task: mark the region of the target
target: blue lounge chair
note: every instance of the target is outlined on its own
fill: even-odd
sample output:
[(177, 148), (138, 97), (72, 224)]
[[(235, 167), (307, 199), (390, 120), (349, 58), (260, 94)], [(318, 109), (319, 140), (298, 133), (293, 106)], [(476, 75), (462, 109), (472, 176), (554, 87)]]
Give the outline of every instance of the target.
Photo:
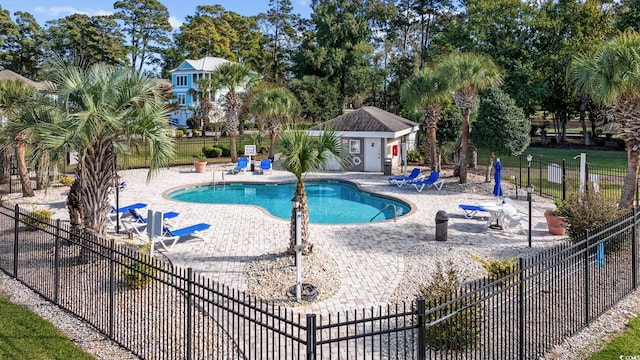
[[(131, 219), (127, 222), (122, 222), (126, 229), (130, 231), (132, 230), (140, 236), (145, 236), (141, 232), (148, 223), (148, 219), (141, 214), (135, 209), (129, 209), (129, 214), (131, 215)], [(180, 215), (176, 212), (167, 212), (163, 214), (163, 220), (171, 219)]]
[(271, 171), (272, 169), (272, 163), (270, 159), (262, 159), (260, 163), (260, 172), (261, 174), (265, 172), (266, 171)]
[[(130, 208), (129, 213), (133, 219), (132, 223), (143, 224), (147, 224), (147, 218), (145, 217), (141, 214), (135, 209)], [(176, 212), (165, 212), (167, 213), (163, 213), (163, 220), (166, 220), (174, 218), (180, 215)]]
[(168, 250), (163, 242), (168, 240), (172, 242), (170, 246), (172, 246), (182, 237), (190, 236), (195, 235), (198, 233), (209, 229), (211, 225), (204, 223), (198, 223), (190, 226), (178, 229), (171, 229), (165, 226), (163, 229), (164, 234), (162, 236), (154, 238), (154, 242), (160, 242), (165, 249)]
[(459, 207), (461, 210), (462, 208), (465, 218), (470, 219), (474, 217), (477, 212), (486, 212), (487, 210), (482, 207), (483, 206), (477, 205), (460, 204)]
[(439, 178), (439, 172), (433, 170), (426, 179), (422, 180), (407, 181), (407, 184), (413, 185), (418, 192), (420, 192), (424, 189), (425, 185), (427, 188), (434, 187), (438, 190), (440, 190), (444, 184), (444, 180)]
[(238, 159), (238, 163), (236, 167), (232, 170), (232, 173), (235, 174), (241, 171), (245, 173), (247, 169), (249, 164), (249, 159), (246, 157), (242, 157)]
[(130, 208), (135, 210), (140, 209), (147, 207), (147, 204), (143, 203), (136, 203), (134, 204), (133, 204), (121, 207), (120, 208), (116, 210), (115, 206), (111, 205), (111, 211), (114, 215), (117, 212), (124, 214), (128, 212), (129, 212)]
[[(121, 220), (122, 216), (128, 213), (130, 209), (141, 209), (147, 207), (147, 203), (136, 203), (121, 207), (118, 209), (113, 205), (111, 205), (110, 216), (108, 216), (107, 218), (111, 224), (111, 225), (115, 226), (116, 224), (116, 219)], [(113, 215), (117, 215), (115, 219), (110, 217), (115, 216)]]
[(405, 184), (409, 181), (416, 180), (420, 174), (421, 170), (420, 168), (414, 168), (408, 176), (390, 177), (388, 177), (388, 179), (389, 183), (401, 186)]

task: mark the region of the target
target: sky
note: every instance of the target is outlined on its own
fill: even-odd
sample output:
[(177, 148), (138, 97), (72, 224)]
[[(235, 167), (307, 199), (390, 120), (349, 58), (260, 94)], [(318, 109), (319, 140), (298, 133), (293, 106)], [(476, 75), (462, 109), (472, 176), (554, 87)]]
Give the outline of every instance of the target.
[[(114, 12), (113, 6), (114, 0), (0, 0), (0, 4), (4, 10), (8, 10), (15, 21), (13, 14), (17, 11), (29, 12), (34, 16), (40, 25), (44, 27), (46, 21), (65, 17), (75, 13), (85, 14), (90, 16), (97, 15), (108, 15)], [(159, 0), (162, 4), (166, 6), (170, 15), (170, 22), (175, 31), (184, 21), (185, 17), (194, 14), (197, 6), (202, 5), (211, 5), (220, 4), (227, 10), (247, 16), (257, 15), (262, 12), (267, 12), (269, 8), (269, 0), (218, 0), (214, 1), (200, 0)], [(307, 19), (310, 15), (310, 0), (290, 0), (294, 7), (293, 12), (301, 15)]]

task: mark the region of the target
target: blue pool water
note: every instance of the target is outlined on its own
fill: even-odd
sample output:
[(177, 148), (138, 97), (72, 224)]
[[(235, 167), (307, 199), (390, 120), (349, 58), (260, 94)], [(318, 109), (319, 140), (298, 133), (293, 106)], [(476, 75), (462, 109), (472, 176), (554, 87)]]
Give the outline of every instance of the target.
[[(360, 191), (356, 186), (348, 183), (336, 181), (305, 181), (305, 187), (308, 199), (310, 222), (324, 224), (338, 224), (361, 223), (367, 222), (387, 205), (392, 204), (396, 205), (398, 217), (408, 213), (410, 208), (406, 203)], [(244, 204), (260, 206), (273, 215), (285, 219), (290, 219), (291, 213), (291, 200), (295, 191), (295, 183), (277, 184), (234, 183), (224, 185), (217, 184), (215, 187), (210, 185), (184, 189), (172, 192), (168, 195), (171, 199), (197, 203), (224, 204)], [(394, 208), (391, 206), (375, 218), (374, 222), (393, 218)]]

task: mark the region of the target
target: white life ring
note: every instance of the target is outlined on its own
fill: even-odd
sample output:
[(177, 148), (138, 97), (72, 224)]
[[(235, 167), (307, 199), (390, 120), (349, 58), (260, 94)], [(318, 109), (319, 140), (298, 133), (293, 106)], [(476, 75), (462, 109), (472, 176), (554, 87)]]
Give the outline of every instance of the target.
[(356, 156), (352, 158), (352, 161), (356, 166), (361, 164), (362, 160), (361, 161), (360, 157)]

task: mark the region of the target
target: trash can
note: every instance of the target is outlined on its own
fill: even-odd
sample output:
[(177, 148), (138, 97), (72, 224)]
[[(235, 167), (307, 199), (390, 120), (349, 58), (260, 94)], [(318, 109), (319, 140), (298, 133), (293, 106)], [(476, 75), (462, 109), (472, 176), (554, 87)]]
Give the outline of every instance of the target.
[(255, 171), (255, 166), (254, 161), (251, 161), (250, 167), (250, 171), (253, 172)]
[(392, 171), (392, 159), (390, 158), (386, 158), (384, 161), (384, 175), (391, 175)]
[(448, 221), (449, 220), (448, 215), (444, 210), (441, 210), (436, 213), (435, 219), (436, 227), (436, 231), (435, 235), (436, 241), (447, 241)]

